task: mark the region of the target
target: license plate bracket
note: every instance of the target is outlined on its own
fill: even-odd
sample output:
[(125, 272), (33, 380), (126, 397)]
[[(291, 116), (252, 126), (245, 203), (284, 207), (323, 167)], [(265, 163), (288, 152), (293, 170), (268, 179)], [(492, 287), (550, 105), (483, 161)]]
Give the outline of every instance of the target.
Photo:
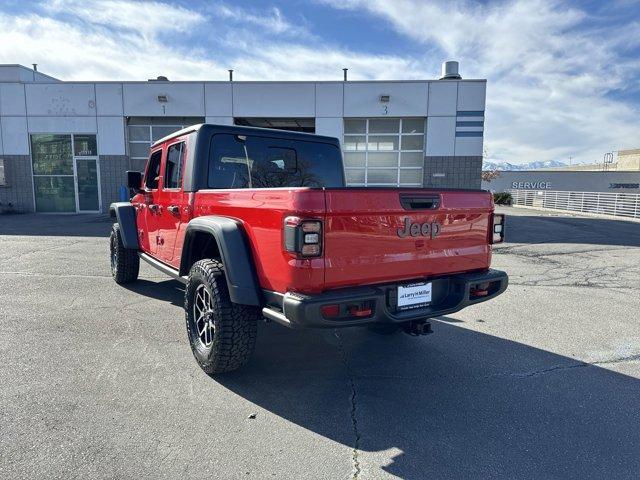
[(404, 285), (399, 285), (397, 288), (397, 309), (402, 311), (403, 310), (422, 308), (430, 305), (432, 301), (432, 282), (421, 282)]

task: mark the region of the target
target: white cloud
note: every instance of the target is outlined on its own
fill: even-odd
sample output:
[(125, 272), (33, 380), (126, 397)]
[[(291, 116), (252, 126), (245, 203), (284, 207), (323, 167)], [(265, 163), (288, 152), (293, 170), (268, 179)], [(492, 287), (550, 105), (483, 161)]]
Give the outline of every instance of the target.
[(589, 16), (583, 11), (555, 0), (518, 0), (489, 4), (475, 4), (459, 1), (426, 2), (418, 0), (322, 0), (335, 8), (365, 11), (385, 19), (400, 33), (425, 46), (437, 46), (447, 57), (460, 60), (463, 77), (488, 78), (486, 137), (485, 143), (491, 156), (511, 162), (557, 159), (565, 159), (572, 155), (583, 162), (601, 160), (603, 152), (610, 149), (637, 146), (640, 117), (637, 106), (613, 99), (609, 94), (634, 82), (640, 72), (640, 63), (621, 54), (621, 50), (640, 43), (638, 23), (630, 21), (623, 28), (611, 30), (588, 25)]
[[(419, 67), (410, 59), (395, 56), (369, 55), (319, 44), (308, 37), (295, 38), (295, 27), (278, 12), (270, 9), (264, 17), (266, 28), (254, 28), (262, 20), (256, 13), (244, 18), (241, 10), (228, 8), (221, 15), (217, 10), (214, 15), (236, 16), (244, 21), (245, 26), (239, 25), (208, 40), (206, 47), (187, 49), (189, 33), (185, 34), (185, 41), (180, 47), (164, 41), (161, 32), (166, 31), (168, 20), (177, 16), (182, 18), (181, 23), (172, 23), (174, 31), (186, 31), (200, 26), (203, 31), (211, 20), (205, 15), (158, 2), (135, 2), (119, 11), (119, 0), (96, 1), (58, 0), (46, 4), (42, 12), (15, 16), (0, 13), (0, 63), (38, 64), (43, 72), (65, 80), (144, 80), (162, 74), (173, 80), (227, 80), (227, 68), (234, 68), (236, 80), (317, 79), (341, 79), (343, 66), (350, 66), (350, 79), (406, 78), (409, 71), (414, 76), (424, 76)], [(285, 40), (273, 35), (275, 31), (288, 32)]]
[(123, 0), (50, 0), (43, 4), (44, 10), (56, 14), (69, 14), (92, 24), (97, 24), (114, 29), (126, 29), (145, 36), (152, 36), (161, 31), (174, 31), (183, 32), (203, 22), (204, 18), (200, 13), (181, 7), (153, 1), (135, 2)]
[(235, 6), (231, 6), (224, 4), (216, 4), (213, 9), (214, 13), (218, 16), (225, 19), (234, 21), (238, 27), (260, 27), (264, 32), (279, 35), (302, 37), (311, 37), (311, 34), (302, 20), (298, 25), (286, 19), (277, 7), (272, 7), (264, 11), (257, 13)]
[(176, 79), (224, 77), (226, 69), (211, 59), (192, 57), (185, 52), (177, 50), (154, 39), (152, 33), (124, 32), (106, 28), (96, 28), (95, 24), (88, 23), (82, 25), (39, 15), (12, 16), (0, 14), (0, 24), (4, 25), (0, 32), (0, 63), (18, 63), (25, 64), (38, 63), (42, 72), (67, 80), (142, 80), (164, 74)]

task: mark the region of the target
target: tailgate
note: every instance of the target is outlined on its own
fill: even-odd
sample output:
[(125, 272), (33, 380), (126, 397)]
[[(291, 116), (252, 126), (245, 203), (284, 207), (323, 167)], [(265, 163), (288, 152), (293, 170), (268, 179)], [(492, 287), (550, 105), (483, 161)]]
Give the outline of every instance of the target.
[(402, 281), (489, 268), (491, 251), (488, 241), (489, 218), (493, 210), (492, 194), (483, 191), (404, 189), (348, 188), (350, 189), (326, 189), (325, 251), (325, 288)]

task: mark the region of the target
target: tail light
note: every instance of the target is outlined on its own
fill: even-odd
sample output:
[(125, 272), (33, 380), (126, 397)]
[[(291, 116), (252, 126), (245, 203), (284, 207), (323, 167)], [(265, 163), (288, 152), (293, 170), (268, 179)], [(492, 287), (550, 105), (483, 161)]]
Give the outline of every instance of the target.
[(322, 222), (319, 220), (313, 220), (301, 219), (297, 217), (286, 217), (284, 220), (284, 247), (285, 251), (296, 254), (302, 258), (317, 257), (322, 254)]
[(320, 311), (324, 319), (344, 320), (365, 318), (373, 316), (375, 302), (370, 300), (366, 300), (356, 303), (351, 303), (329, 304), (321, 306)]
[(495, 244), (500, 243), (504, 241), (505, 228), (505, 224), (506, 216), (503, 214), (493, 214), (492, 224), (491, 239), (491, 243)]
[(328, 305), (323, 305), (321, 308), (321, 312), (323, 317), (326, 318), (335, 318), (339, 316), (340, 314), (340, 305), (336, 304), (330, 304)]

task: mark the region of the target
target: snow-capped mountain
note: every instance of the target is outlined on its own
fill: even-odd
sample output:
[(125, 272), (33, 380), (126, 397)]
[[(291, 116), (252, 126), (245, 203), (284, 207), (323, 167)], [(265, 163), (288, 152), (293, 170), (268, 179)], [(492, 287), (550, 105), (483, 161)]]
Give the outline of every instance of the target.
[(523, 164), (514, 164), (507, 162), (501, 162), (483, 161), (483, 171), (490, 171), (497, 170), (502, 171), (513, 170), (518, 171), (533, 170), (545, 168), (560, 167), (566, 166), (567, 164), (563, 162), (555, 160), (548, 161), (536, 161)]

